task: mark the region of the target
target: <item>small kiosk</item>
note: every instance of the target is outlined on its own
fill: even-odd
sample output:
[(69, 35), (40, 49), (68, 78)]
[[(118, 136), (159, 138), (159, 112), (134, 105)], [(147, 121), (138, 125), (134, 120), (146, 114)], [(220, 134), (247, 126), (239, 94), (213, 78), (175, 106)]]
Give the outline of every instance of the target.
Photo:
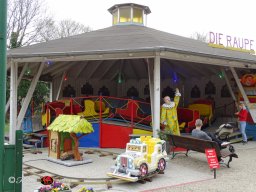
[[(90, 123), (81, 116), (77, 115), (59, 115), (49, 127), (48, 125), (49, 137), (49, 144), (48, 155), (49, 157), (57, 160), (59, 159), (64, 160), (69, 159), (72, 157), (77, 161), (83, 161), (83, 159), (78, 149), (79, 145), (79, 139), (84, 136), (93, 132), (93, 129), (91, 123)], [(80, 134), (79, 136), (76, 134)]]

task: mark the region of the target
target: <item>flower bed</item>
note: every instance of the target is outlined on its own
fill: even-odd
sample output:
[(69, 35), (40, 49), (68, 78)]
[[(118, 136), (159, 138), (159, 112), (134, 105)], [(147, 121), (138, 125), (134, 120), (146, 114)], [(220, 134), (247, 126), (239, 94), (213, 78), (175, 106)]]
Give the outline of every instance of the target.
[(88, 188), (84, 187), (83, 187), (76, 192), (94, 192), (93, 188), (89, 187)]
[(54, 181), (51, 185), (45, 185), (34, 191), (37, 192), (71, 192), (71, 190), (69, 186), (63, 183)]

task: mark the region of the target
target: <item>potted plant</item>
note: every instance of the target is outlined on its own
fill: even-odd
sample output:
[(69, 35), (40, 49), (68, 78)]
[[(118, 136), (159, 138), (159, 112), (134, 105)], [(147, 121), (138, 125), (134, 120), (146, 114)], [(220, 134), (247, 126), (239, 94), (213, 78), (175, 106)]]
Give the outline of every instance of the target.
[(171, 130), (163, 129), (165, 130), (160, 130), (158, 133), (158, 135), (160, 139), (165, 141), (166, 143), (166, 153), (169, 154), (170, 152), (170, 144), (168, 139), (168, 135), (173, 133), (172, 132)]

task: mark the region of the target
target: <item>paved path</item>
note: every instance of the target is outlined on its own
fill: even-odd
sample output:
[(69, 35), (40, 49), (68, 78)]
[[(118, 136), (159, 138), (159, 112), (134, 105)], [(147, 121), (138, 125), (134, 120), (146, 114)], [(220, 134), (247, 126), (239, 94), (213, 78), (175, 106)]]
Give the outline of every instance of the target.
[[(166, 169), (165, 174), (154, 177), (152, 182), (147, 182), (146, 184), (130, 183), (114, 184), (110, 192), (117, 191), (135, 192), (140, 191), (159, 191), (163, 192), (172, 191), (182, 192), (193, 191), (208, 191), (227, 192), (231, 191), (238, 192), (242, 191), (251, 192), (256, 191), (256, 142), (249, 142), (247, 145), (237, 144), (235, 146), (240, 159), (234, 159), (231, 163), (231, 168), (221, 167), (217, 172), (217, 179), (213, 180), (213, 172), (210, 171), (204, 154), (193, 152), (189, 153), (189, 157), (182, 155), (177, 155), (174, 160), (169, 160), (167, 169)], [(49, 162), (44, 159), (48, 156), (46, 150), (41, 154), (25, 154), (23, 161), (31, 165), (62, 175), (67, 175), (75, 177), (107, 177), (106, 174), (108, 172), (109, 168), (114, 162), (112, 156), (101, 157), (97, 154), (84, 154), (89, 158), (93, 159), (94, 163), (73, 167), (67, 167)], [(23, 191), (27, 192), (34, 191), (32, 190), (41, 185), (36, 181), (37, 177), (33, 176), (23, 177)], [(104, 185), (94, 185), (94, 189), (103, 191), (107, 191), (106, 186)], [(119, 149), (109, 149), (107, 150), (119, 153), (123, 151)], [(73, 191), (78, 191), (76, 190), (82, 186), (73, 189)]]

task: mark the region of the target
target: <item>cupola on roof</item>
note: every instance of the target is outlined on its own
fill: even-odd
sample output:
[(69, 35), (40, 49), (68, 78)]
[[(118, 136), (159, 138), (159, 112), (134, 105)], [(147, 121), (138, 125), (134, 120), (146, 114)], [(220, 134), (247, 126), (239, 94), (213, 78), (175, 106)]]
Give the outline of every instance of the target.
[(147, 15), (151, 13), (151, 12), (148, 6), (141, 5), (132, 3), (126, 3), (124, 4), (117, 4), (108, 9), (108, 10), (112, 15), (113, 16), (112, 20), (112, 24), (115, 25), (134, 24), (141, 25), (145, 25), (146, 17)]

